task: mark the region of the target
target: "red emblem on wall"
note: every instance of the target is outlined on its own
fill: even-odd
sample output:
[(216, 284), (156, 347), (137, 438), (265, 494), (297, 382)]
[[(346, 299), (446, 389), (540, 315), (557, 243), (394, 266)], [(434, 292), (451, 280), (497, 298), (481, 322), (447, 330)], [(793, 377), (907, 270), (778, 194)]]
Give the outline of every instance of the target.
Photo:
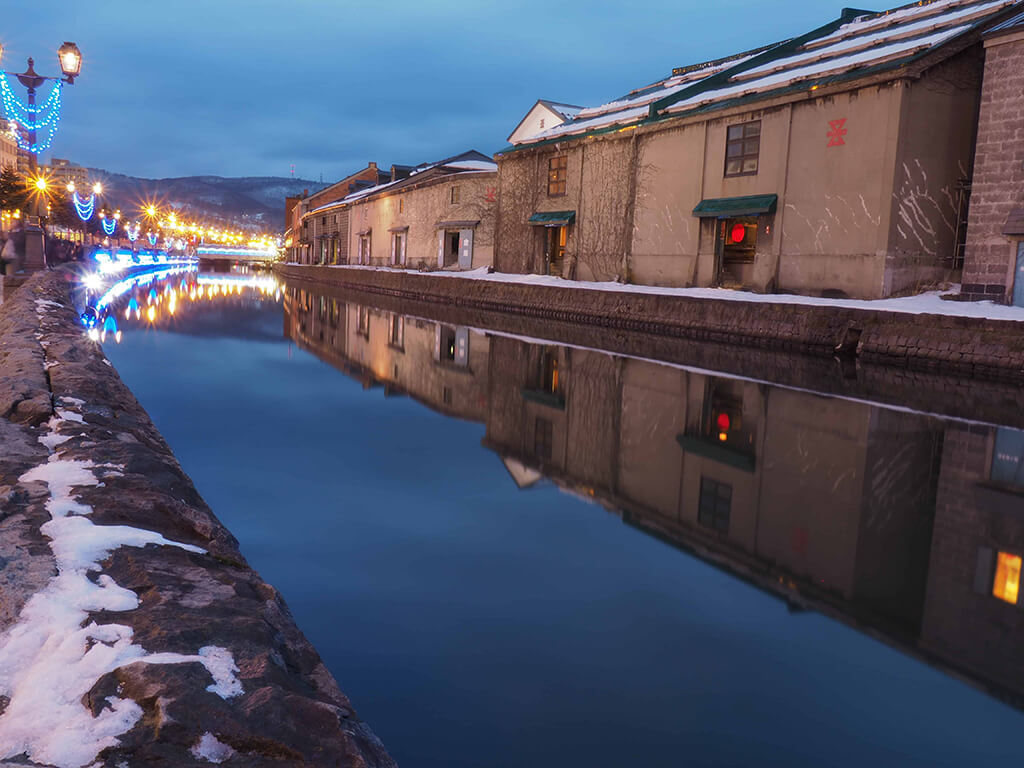
[(833, 147), (846, 145), (844, 138), (849, 131), (844, 127), (847, 119), (842, 119), (829, 121), (830, 129), (828, 136), (829, 140), (828, 147)]
[(496, 202), (496, 187), (488, 187), (485, 192), (484, 198), (485, 202), (492, 203)]

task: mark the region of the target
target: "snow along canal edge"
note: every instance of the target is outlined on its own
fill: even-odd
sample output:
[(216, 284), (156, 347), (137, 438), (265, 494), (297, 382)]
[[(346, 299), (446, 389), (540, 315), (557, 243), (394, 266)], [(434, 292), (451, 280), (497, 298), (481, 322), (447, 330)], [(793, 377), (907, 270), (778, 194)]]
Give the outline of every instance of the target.
[(66, 277), (55, 272), (36, 275), (0, 308), (0, 762), (67, 767), (132, 765), (158, 761), (170, 764), (393, 766), (382, 744), (358, 717), (311, 645), (304, 639), (279, 595), (246, 564), (235, 540), (206, 506), (145, 413), (106, 360), (100, 346), (88, 339), (77, 322)]

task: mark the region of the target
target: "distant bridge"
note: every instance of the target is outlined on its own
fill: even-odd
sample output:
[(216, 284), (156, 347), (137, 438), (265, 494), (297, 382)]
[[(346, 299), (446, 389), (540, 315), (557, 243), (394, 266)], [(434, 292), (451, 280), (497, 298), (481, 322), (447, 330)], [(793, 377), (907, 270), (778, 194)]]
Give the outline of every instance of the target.
[(240, 261), (270, 263), (275, 261), (280, 257), (277, 248), (261, 248), (255, 247), (233, 246), (201, 245), (196, 248), (196, 256), (202, 260)]

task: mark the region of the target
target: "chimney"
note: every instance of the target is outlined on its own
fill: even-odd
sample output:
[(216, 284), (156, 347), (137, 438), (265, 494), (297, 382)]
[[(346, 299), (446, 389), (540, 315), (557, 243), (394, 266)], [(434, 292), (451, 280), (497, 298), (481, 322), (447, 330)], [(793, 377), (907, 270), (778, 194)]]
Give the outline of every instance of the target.
[(308, 188), (303, 190), (303, 198), (308, 197), (309, 193), (309, 192)]
[(376, 170), (377, 166), (376, 162), (375, 162), (370, 161), (368, 165), (368, 169)]

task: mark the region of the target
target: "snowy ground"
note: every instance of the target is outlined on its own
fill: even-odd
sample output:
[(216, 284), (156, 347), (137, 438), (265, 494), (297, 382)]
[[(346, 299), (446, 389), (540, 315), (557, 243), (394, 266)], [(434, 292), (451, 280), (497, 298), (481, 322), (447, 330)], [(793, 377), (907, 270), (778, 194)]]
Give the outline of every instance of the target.
[[(959, 285), (946, 292), (935, 291), (909, 297), (874, 300), (836, 299), (782, 294), (763, 294), (720, 288), (679, 288), (600, 282), (573, 281), (551, 276), (528, 274), (489, 273), (486, 267), (466, 272), (440, 271), (425, 273), (433, 277), (447, 277), (460, 279), (522, 284), (637, 294), (677, 296), (691, 299), (746, 302), (750, 303), (816, 306), (898, 312), (910, 314), (931, 314), (1024, 322), (1024, 308), (1007, 306), (988, 302), (951, 301), (941, 297), (958, 295)], [(351, 265), (332, 265), (333, 269), (338, 269), (420, 273), (405, 269)]]

